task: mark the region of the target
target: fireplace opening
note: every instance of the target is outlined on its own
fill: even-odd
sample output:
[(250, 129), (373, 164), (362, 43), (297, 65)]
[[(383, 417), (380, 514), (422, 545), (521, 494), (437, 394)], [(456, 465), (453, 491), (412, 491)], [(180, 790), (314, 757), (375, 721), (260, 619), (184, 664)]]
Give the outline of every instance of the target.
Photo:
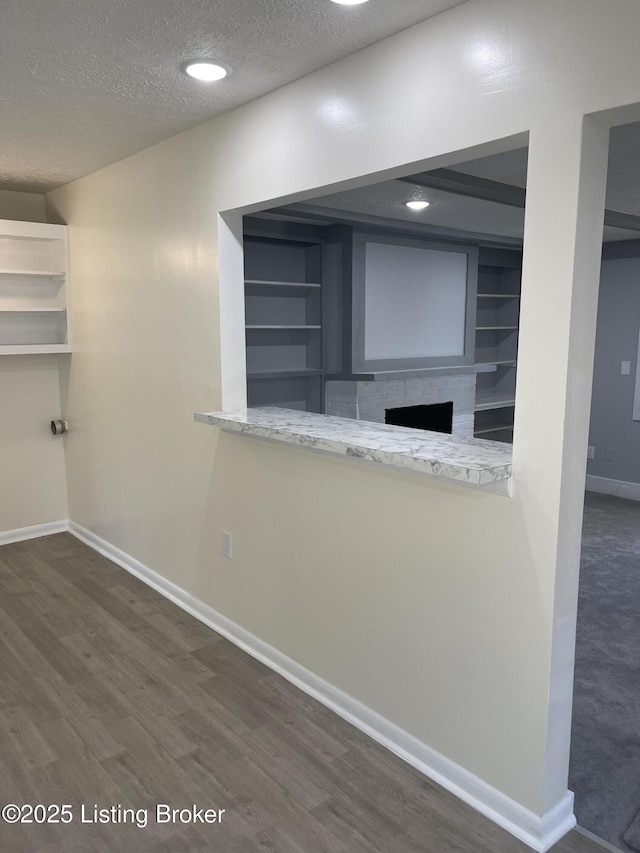
[(385, 423), (394, 425), (452, 434), (453, 401), (429, 405), (418, 405), (395, 408), (385, 410)]

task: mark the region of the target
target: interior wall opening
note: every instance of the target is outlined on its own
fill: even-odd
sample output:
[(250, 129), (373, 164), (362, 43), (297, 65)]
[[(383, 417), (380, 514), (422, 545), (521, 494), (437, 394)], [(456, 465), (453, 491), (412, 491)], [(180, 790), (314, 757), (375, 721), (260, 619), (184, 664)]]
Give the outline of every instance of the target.
[(248, 407), (274, 407), (385, 424), (389, 409), (452, 405), (450, 433), (456, 437), (513, 442), (522, 254), (528, 147), (522, 144), (517, 148), (348, 190), (266, 209), (243, 217), (245, 335)]

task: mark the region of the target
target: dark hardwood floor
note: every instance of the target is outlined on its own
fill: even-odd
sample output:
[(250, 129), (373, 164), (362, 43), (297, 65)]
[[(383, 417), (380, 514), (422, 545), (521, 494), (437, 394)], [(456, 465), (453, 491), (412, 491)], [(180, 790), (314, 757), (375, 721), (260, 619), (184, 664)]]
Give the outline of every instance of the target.
[[(63, 853), (219, 851), (226, 853), (419, 853), (525, 853), (529, 849), (274, 673), (67, 533), (0, 547), (0, 763), (0, 804), (72, 804), (73, 822), (63, 824), (0, 825), (1, 853)], [(156, 823), (155, 806), (159, 803), (178, 808), (225, 809), (218, 824)], [(554, 848), (554, 853), (597, 853), (604, 848), (574, 831)], [(113, 810), (120, 823), (81, 822), (94, 819), (94, 807)]]

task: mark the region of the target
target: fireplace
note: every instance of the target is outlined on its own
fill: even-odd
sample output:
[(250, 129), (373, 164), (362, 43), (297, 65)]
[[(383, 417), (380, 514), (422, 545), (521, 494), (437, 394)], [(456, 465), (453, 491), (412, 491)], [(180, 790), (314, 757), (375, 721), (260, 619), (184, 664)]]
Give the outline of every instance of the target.
[(428, 405), (415, 405), (396, 408), (389, 408), (385, 410), (385, 423), (395, 425), (451, 434), (453, 419), (453, 401)]
[[(463, 374), (444, 374), (439, 371), (439, 375), (416, 377), (373, 380), (369, 379), (329, 380), (325, 383), (326, 414), (383, 424), (396, 422), (387, 420), (387, 413), (395, 409), (419, 409), (443, 404), (450, 407), (447, 416), (446, 432), (464, 438), (473, 437), (476, 378), (475, 373)], [(420, 426), (424, 429), (437, 430), (436, 426), (424, 426), (414, 423), (408, 424), (402, 423), (407, 426)]]

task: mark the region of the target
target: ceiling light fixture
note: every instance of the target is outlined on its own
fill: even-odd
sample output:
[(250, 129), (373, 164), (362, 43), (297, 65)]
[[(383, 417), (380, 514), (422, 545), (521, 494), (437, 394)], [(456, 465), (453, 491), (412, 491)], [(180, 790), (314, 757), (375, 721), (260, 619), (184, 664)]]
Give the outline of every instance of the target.
[(431, 204), (427, 201), (423, 200), (415, 200), (411, 201), (405, 202), (405, 205), (412, 210), (416, 211), (420, 211), (425, 209)]
[(367, 0), (332, 0), (332, 2), (342, 5), (358, 5), (369, 1)]
[(202, 59), (186, 61), (181, 68), (189, 76), (200, 81), (208, 82), (212, 82), (220, 80), (227, 76), (230, 72), (229, 68), (211, 60)]

